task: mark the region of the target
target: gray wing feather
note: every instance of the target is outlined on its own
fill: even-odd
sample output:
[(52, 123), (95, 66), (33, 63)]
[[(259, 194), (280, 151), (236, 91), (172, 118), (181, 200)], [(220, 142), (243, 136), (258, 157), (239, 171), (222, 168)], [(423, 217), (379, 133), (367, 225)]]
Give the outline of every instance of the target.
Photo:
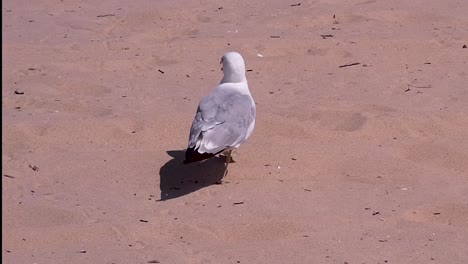
[(224, 148), (234, 146), (244, 140), (249, 126), (255, 117), (255, 109), (251, 97), (229, 90), (217, 90), (202, 99), (198, 107), (197, 112), (193, 121), (190, 133), (189, 142), (189, 147), (199, 148), (208, 152), (213, 153), (223, 150)]

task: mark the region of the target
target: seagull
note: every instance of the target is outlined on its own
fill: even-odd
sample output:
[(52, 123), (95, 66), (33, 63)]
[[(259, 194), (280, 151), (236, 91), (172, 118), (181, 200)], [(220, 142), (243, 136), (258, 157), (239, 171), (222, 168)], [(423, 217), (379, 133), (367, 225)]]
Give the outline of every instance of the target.
[(183, 163), (186, 164), (205, 160), (221, 153), (226, 154), (226, 159), (225, 176), (227, 173), (228, 163), (232, 162), (231, 156), (231, 152), (236, 149), (248, 139), (252, 133), (255, 125), (256, 107), (248, 87), (245, 65), (243, 57), (238, 52), (227, 52), (222, 57), (220, 63), (222, 65), (223, 77), (218, 86), (213, 89), (211, 93), (204, 97), (199, 103), (190, 131), (188, 145)]

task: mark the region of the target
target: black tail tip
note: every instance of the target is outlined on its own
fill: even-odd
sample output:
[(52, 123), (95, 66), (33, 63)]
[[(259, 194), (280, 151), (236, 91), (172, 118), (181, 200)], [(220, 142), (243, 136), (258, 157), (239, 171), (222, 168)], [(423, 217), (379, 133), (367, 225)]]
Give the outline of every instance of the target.
[(205, 160), (210, 158), (216, 155), (221, 152), (221, 151), (217, 153), (200, 153), (199, 154), (198, 149), (190, 148), (186, 150), (185, 157), (183, 164), (187, 164)]

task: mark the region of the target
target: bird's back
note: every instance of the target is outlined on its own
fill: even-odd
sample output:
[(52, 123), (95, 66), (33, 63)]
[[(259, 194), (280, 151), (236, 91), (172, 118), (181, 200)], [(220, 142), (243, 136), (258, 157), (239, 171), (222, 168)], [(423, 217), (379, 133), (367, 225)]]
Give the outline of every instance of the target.
[(254, 102), (251, 96), (246, 83), (224, 83), (215, 88), (212, 93), (202, 99), (198, 107), (190, 132), (188, 148), (186, 154), (186, 161), (190, 162), (192, 160), (196, 161), (208, 158), (230, 148), (236, 148), (246, 140), (252, 132), (255, 121), (255, 117), (256, 111)]

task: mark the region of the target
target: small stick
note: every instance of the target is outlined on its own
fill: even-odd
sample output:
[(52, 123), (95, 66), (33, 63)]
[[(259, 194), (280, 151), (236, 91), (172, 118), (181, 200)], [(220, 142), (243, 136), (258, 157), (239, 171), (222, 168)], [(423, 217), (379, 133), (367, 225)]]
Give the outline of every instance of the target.
[(101, 15), (97, 15), (98, 18), (106, 17), (115, 16), (115, 14), (105, 14)]
[(358, 65), (361, 64), (357, 62), (355, 63), (345, 64), (338, 67), (341, 68), (352, 66)]

